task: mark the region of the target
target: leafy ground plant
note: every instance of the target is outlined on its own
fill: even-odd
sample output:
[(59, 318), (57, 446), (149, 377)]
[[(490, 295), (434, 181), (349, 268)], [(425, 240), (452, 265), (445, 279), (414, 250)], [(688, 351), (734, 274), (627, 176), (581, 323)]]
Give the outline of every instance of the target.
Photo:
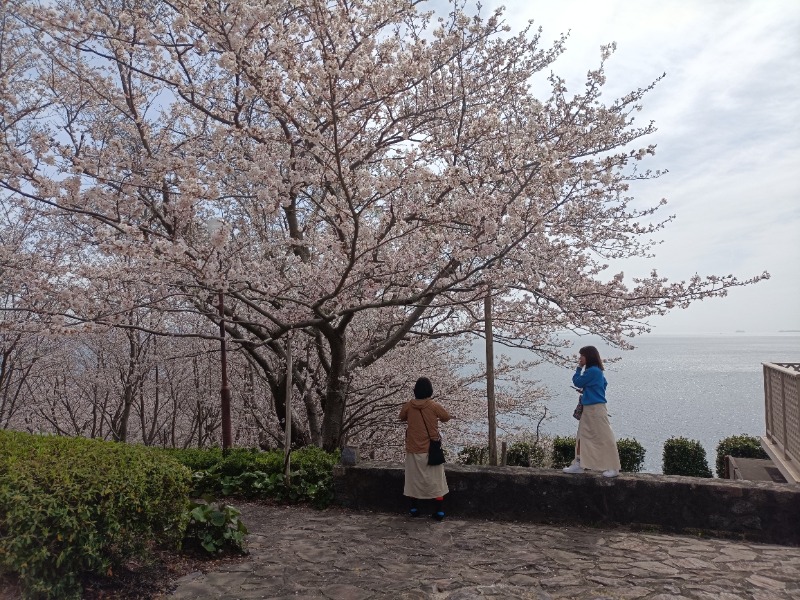
[(240, 512), (232, 506), (199, 500), (191, 503), (190, 508), (190, 516), (184, 540), (184, 549), (188, 551), (204, 552), (213, 555), (230, 553), (247, 554), (244, 545), (244, 538), (247, 533), (247, 528), (239, 518)]

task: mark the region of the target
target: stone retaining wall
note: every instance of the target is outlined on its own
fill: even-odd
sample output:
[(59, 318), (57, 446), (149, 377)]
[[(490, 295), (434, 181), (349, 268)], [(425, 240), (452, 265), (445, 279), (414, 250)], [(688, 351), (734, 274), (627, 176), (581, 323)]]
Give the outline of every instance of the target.
[[(611, 480), (598, 474), (567, 475), (558, 470), (516, 467), (482, 467), (447, 464), (446, 471), (450, 491), (445, 500), (447, 515), (471, 518), (605, 526), (623, 525), (675, 532), (731, 536), (757, 541), (800, 546), (800, 485), (752, 482), (645, 474), (623, 474)], [(394, 463), (365, 462), (350, 466), (338, 465), (334, 470), (335, 499), (338, 504), (354, 509), (404, 513), (408, 508), (407, 499), (402, 496), (404, 474), (402, 465)]]

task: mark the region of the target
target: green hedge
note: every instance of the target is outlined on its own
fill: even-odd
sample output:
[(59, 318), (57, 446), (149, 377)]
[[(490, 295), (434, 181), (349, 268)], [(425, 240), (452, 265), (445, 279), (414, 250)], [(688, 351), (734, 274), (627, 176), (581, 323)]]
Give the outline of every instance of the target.
[(540, 443), (519, 441), (511, 444), (507, 451), (506, 458), (506, 464), (510, 466), (539, 467), (544, 467), (546, 456), (545, 450)]
[(666, 441), (663, 448), (663, 465), (662, 470), (665, 475), (680, 475), (709, 478), (713, 476), (708, 465), (705, 450), (698, 440), (691, 440), (681, 437), (673, 437)]
[(222, 476), (234, 476), (246, 472), (260, 471), (268, 473), (282, 473), (284, 457), (282, 450), (275, 450), (264, 452), (258, 449), (242, 448), (230, 448), (225, 456), (219, 447), (212, 448), (174, 449), (163, 449), (164, 452), (194, 472), (205, 471), (213, 471)]
[(282, 450), (277, 450), (266, 452), (255, 449), (236, 448), (229, 450), (228, 454), (223, 457), (217, 466), (219, 473), (224, 476), (235, 476), (245, 472), (260, 471), (271, 473), (277, 473), (282, 472), (283, 468), (284, 455)]
[(308, 446), (292, 452), (291, 457), (292, 471), (290, 484), (286, 486), (286, 496), (290, 502), (308, 502), (319, 509), (330, 505), (333, 500), (333, 468), (339, 461), (341, 457), (341, 452), (328, 453), (316, 446)]
[(576, 438), (573, 436), (556, 436), (553, 441), (552, 456), (551, 454), (552, 464), (552, 468), (563, 468), (571, 464), (574, 459), (575, 453)]
[(89, 575), (106, 576), (131, 559), (147, 559), (149, 547), (156, 541), (167, 547), (179, 548), (187, 522), (188, 492), (192, 476), (188, 470), (156, 449), (82, 438), (35, 436), (17, 432), (0, 431), (0, 567), (17, 574), (27, 597), (80, 598), (82, 577)]
[[(534, 442), (516, 441), (508, 447), (506, 455), (506, 466), (544, 467), (546, 458), (546, 450), (542, 445)], [(468, 465), (489, 465), (489, 446), (465, 446), (458, 452), (457, 463)], [(498, 460), (500, 452), (498, 448)]]
[(716, 475), (721, 478), (725, 476), (724, 469), (724, 460), (725, 456), (729, 456), (743, 458), (752, 458), (765, 459), (769, 458), (768, 454), (763, 449), (758, 438), (753, 436), (743, 435), (731, 436), (721, 440), (717, 446), (716, 453)]
[(211, 468), (222, 460), (222, 449), (217, 446), (212, 448), (197, 448), (177, 449), (169, 448), (162, 450), (167, 454), (189, 469), (193, 472), (205, 470)]
[(638, 441), (633, 438), (621, 438), (616, 442), (621, 464), (621, 471), (634, 473), (639, 472), (643, 468), (646, 450)]
[(183, 451), (169, 450), (164, 451), (188, 466), (203, 465), (202, 469), (195, 470), (192, 494), (198, 496), (252, 498), (267, 498), (290, 502), (307, 502), (320, 509), (328, 506), (333, 501), (333, 466), (339, 462), (340, 452), (328, 453), (317, 447), (309, 446), (291, 452), (290, 481), (284, 479), (284, 454), (280, 449), (266, 452), (250, 449), (231, 449), (225, 457), (214, 449), (193, 451), (187, 454)]
[[(636, 440), (632, 438), (621, 438), (616, 442), (621, 464), (621, 470), (624, 472), (638, 472), (642, 469), (646, 452), (643, 446)], [(571, 464), (574, 459), (576, 438), (572, 436), (558, 436), (553, 440), (552, 459), (552, 468), (562, 468)]]
[(458, 463), (468, 465), (483, 465), (488, 464), (489, 452), (489, 446), (464, 446), (459, 452), (456, 459)]

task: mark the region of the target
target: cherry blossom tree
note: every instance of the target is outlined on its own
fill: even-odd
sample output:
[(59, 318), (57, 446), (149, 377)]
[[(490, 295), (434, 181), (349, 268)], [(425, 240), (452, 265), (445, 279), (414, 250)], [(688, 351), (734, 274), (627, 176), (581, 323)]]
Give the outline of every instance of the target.
[[(656, 149), (645, 142), (654, 125), (637, 126), (633, 117), (652, 84), (610, 101), (603, 98), (604, 66), (615, 48), (603, 47), (598, 68), (589, 71), (584, 89), (574, 95), (551, 69), (564, 48), (564, 39), (545, 49), (531, 25), (514, 34), (499, 11), (483, 17), (457, 1), (446, 16), (424, 11), (418, 0), (167, 1), (63, 0), (7, 4), (7, 28), (28, 51), (24, 63), (8, 66), (4, 55), (3, 124), (0, 183), (10, 207), (45, 226), (36, 245), (51, 257), (34, 276), (14, 271), (30, 290), (31, 310), (46, 300), (53, 328), (90, 323), (149, 330), (129, 316), (143, 310), (193, 311), (215, 324), (214, 292), (225, 293), (225, 331), (264, 378), (280, 416), (286, 338), (291, 331), (300, 348), (293, 381), (306, 409), (309, 439), (331, 449), (344, 444), (346, 435), (370, 436), (366, 423), (382, 421), (380, 403), (362, 404), (384, 385), (402, 387), (390, 365), (401, 346), (481, 331), (484, 295), (492, 289), (496, 339), (553, 360), (564, 359), (556, 334), (565, 330), (590, 331), (617, 345), (647, 329), (647, 318), (767, 277), (694, 276), (684, 282), (668, 282), (656, 273), (627, 281), (622, 273), (610, 275), (608, 263), (650, 254), (654, 237), (669, 222), (653, 207), (639, 209), (629, 194), (629, 182), (660, 175), (637, 167)], [(536, 83), (547, 82), (549, 94), (536, 96)], [(214, 339), (200, 328), (186, 335)], [(404, 373), (406, 390), (417, 373)], [(36, 260), (29, 251), (18, 260)], [(224, 225), (209, 229), (212, 218)]]
[(15, 332), (0, 332), (0, 428), (4, 429), (23, 423), (27, 400), (40, 393), (47, 380), (38, 364), (52, 349), (45, 337)]

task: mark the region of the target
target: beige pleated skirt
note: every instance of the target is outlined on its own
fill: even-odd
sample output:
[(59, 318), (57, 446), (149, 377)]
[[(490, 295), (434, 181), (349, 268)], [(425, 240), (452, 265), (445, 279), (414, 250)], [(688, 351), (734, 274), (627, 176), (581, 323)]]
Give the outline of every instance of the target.
[(599, 403), (584, 406), (578, 428), (577, 438), (580, 442), (580, 452), (581, 466), (589, 469), (603, 471), (612, 469), (617, 471), (621, 470), (619, 455), (614, 434), (611, 428), (605, 403)]
[(441, 497), (449, 492), (445, 476), (444, 465), (431, 466), (427, 464), (428, 453), (406, 453), (405, 464), (405, 473), (404, 496), (420, 499), (429, 499)]

